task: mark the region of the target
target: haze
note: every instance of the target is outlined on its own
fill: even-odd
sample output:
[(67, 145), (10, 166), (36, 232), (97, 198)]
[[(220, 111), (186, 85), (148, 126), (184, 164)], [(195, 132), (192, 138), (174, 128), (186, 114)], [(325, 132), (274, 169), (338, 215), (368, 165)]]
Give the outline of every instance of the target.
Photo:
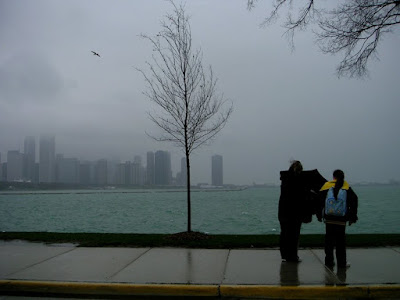
[[(399, 124), (400, 101), (400, 62), (398, 52), (400, 48), (400, 36), (398, 31), (391, 34), (379, 45), (379, 59), (369, 63), (370, 77), (364, 80), (336, 77), (335, 68), (342, 57), (322, 55), (313, 41), (311, 32), (302, 32), (295, 36), (296, 50), (292, 52), (279, 25), (262, 28), (258, 27), (267, 13), (268, 1), (260, 2), (254, 11), (247, 11), (247, 1), (187, 1), (186, 10), (191, 16), (193, 44), (202, 48), (204, 66), (211, 65), (218, 78), (219, 91), (234, 103), (234, 111), (228, 123), (211, 145), (199, 149), (192, 157), (192, 184), (211, 181), (211, 155), (222, 154), (224, 162), (224, 184), (279, 183), (279, 171), (288, 168), (290, 159), (301, 160), (305, 169), (317, 168), (328, 179), (335, 168), (342, 168), (350, 182), (400, 180), (398, 154), (400, 150)], [(8, 150), (23, 150), (24, 136), (37, 136), (36, 145), (41, 134), (52, 134), (56, 136), (56, 152), (68, 157), (90, 160), (104, 158), (123, 161), (132, 160), (135, 155), (141, 155), (145, 162), (146, 151), (167, 150), (171, 152), (174, 176), (180, 167), (181, 150), (169, 144), (156, 142), (150, 139), (145, 132), (156, 135), (159, 129), (148, 119), (147, 112), (157, 108), (141, 93), (146, 90), (143, 78), (135, 68), (145, 68), (145, 61), (151, 59), (152, 47), (138, 36), (142, 33), (154, 35), (160, 30), (160, 19), (172, 10), (171, 3), (162, 0), (142, 1), (0, 1), (0, 152), (4, 163)], [(91, 51), (99, 53), (101, 57), (94, 56)]]

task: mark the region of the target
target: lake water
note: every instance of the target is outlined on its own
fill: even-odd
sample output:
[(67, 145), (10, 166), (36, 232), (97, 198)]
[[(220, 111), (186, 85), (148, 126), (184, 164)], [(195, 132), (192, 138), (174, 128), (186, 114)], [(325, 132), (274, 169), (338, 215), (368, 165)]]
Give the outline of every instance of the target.
[[(77, 232), (118, 233), (176, 233), (187, 229), (186, 191), (154, 190), (124, 190), (102, 191), (89, 190), (85, 191), (74, 190), (61, 192), (32, 192), (28, 193), (14, 192), (0, 192), (0, 231)], [(192, 230), (213, 234), (279, 234), (279, 223), (277, 217), (278, 202), (280, 190), (278, 186), (271, 188), (251, 188), (239, 191), (196, 191), (192, 193)], [(353, 187), (359, 198), (359, 222), (347, 228), (347, 233), (400, 233), (400, 186), (358, 186)], [(302, 226), (302, 233), (324, 233), (324, 224), (317, 221), (314, 215), (313, 222)]]

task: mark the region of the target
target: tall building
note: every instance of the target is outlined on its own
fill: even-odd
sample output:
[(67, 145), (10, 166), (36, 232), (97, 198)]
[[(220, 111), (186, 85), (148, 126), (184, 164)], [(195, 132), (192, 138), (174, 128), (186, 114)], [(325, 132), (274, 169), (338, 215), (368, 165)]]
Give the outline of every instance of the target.
[(3, 163), (2, 162), (1, 169), (1, 176), (2, 174), (1, 181), (7, 182), (5, 181), (7, 181), (7, 162)]
[(97, 161), (95, 167), (95, 180), (96, 184), (101, 185), (105, 185), (108, 183), (107, 178), (107, 160), (105, 159), (101, 159)]
[(147, 151), (147, 156), (146, 175), (146, 184), (149, 185), (154, 185), (155, 183), (155, 159), (154, 152), (150, 152), (152, 151), (148, 152)]
[(187, 184), (187, 170), (186, 157), (182, 157), (184, 158), (181, 158), (181, 166), (180, 171), (177, 175), (177, 184), (182, 186), (186, 186)]
[(134, 161), (132, 166), (133, 170), (133, 184), (136, 185), (144, 185), (145, 179), (145, 173), (146, 173), (144, 168), (142, 165), (142, 157), (138, 155), (137, 155), (135, 156), (134, 157)]
[(171, 157), (169, 152), (165, 151), (157, 151), (155, 154), (155, 184), (158, 185), (170, 185), (172, 177), (171, 166)]
[(92, 180), (92, 175), (91, 177), (92, 171), (91, 173), (92, 166), (90, 162), (86, 161), (80, 164), (79, 171), (79, 177), (80, 183), (85, 185), (89, 185), (95, 180)]
[(39, 182), (47, 183), (51, 183), (55, 182), (56, 176), (55, 177), (56, 170), (55, 147), (55, 136), (42, 136), (40, 137), (39, 160)]
[(133, 181), (133, 172), (132, 165), (131, 161), (126, 161), (125, 164), (125, 173), (124, 180), (125, 180), (124, 184), (129, 185), (131, 185)]
[(223, 157), (220, 155), (215, 155), (213, 156), (212, 157), (212, 185), (215, 186), (223, 186)]
[(62, 156), (57, 156), (57, 182), (62, 183), (75, 184), (79, 183), (79, 175), (80, 167), (79, 160), (76, 158), (65, 158), (61, 155)]
[(34, 175), (33, 182), (37, 183), (38, 181), (39, 183), (39, 164), (40, 163), (36, 162), (34, 168)]
[(24, 155), (18, 151), (16, 150), (12, 150), (14, 151), (8, 151), (7, 156), (7, 181), (9, 182), (22, 180), (23, 178), (23, 161)]
[(125, 184), (125, 163), (119, 163), (116, 168), (116, 184)]
[(112, 160), (108, 160), (107, 163), (107, 183), (110, 184), (116, 184), (116, 178), (117, 166), (119, 162), (120, 161)]
[(35, 167), (36, 153), (36, 149), (35, 138), (32, 136), (26, 136), (24, 142), (24, 155), (23, 176), (26, 181), (27, 180), (34, 181), (35, 177)]

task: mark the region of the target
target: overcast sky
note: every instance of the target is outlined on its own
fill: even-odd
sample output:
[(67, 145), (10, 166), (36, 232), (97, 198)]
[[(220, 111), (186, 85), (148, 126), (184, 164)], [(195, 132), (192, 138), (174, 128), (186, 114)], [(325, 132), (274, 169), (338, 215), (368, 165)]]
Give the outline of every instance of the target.
[[(290, 159), (301, 160), (305, 169), (318, 168), (325, 177), (330, 178), (333, 169), (342, 168), (350, 182), (400, 180), (399, 162), (400, 146), (400, 61), (398, 53), (400, 46), (400, 35), (398, 31), (387, 36), (379, 46), (379, 59), (369, 62), (370, 77), (363, 80), (336, 77), (335, 68), (341, 57), (321, 54), (314, 42), (311, 32), (301, 32), (295, 36), (296, 50), (292, 52), (279, 24), (264, 28), (258, 27), (268, 12), (268, 2), (259, 1), (257, 7), (249, 13), (246, 0), (209, 0), (205, 1), (187, 1), (186, 9), (191, 17), (193, 43), (203, 51), (203, 62), (205, 66), (211, 65), (218, 78), (218, 90), (234, 103), (234, 111), (228, 123), (211, 145), (199, 149), (192, 156), (192, 183), (211, 182), (211, 156), (216, 153), (224, 156), (224, 183), (242, 184), (261, 183), (279, 183), (279, 171), (288, 168)], [(111, 1), (42, 1), (0, 0), (0, 152), (3, 163), (8, 150), (23, 150), (24, 136), (32, 135), (38, 138), (42, 134), (54, 134), (56, 138), (56, 152), (69, 157), (91, 160), (105, 158), (124, 161), (133, 159), (134, 155), (141, 155), (144, 162), (146, 151), (166, 150), (171, 151), (174, 175), (178, 169), (182, 151), (166, 143), (155, 142), (146, 135), (145, 131), (156, 135), (159, 131), (148, 118), (147, 112), (157, 108), (141, 93), (145, 91), (144, 77), (134, 68), (145, 68), (145, 61), (151, 59), (151, 46), (139, 34), (155, 35), (160, 29), (160, 19), (171, 10), (171, 4), (163, 0)], [(92, 50), (100, 54), (101, 58), (94, 56)]]

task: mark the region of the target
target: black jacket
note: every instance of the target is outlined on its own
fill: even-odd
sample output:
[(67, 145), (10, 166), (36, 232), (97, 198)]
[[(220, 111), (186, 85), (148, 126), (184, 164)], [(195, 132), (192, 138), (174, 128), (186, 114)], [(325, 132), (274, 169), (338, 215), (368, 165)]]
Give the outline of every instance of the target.
[(278, 216), (279, 222), (304, 222), (306, 223), (311, 222), (312, 215), (315, 211), (316, 204), (312, 201), (317, 198), (313, 197), (319, 190), (326, 181), (317, 170), (303, 171), (298, 174), (288, 170), (288, 171), (280, 171), (281, 187), (281, 192), (279, 200)]

